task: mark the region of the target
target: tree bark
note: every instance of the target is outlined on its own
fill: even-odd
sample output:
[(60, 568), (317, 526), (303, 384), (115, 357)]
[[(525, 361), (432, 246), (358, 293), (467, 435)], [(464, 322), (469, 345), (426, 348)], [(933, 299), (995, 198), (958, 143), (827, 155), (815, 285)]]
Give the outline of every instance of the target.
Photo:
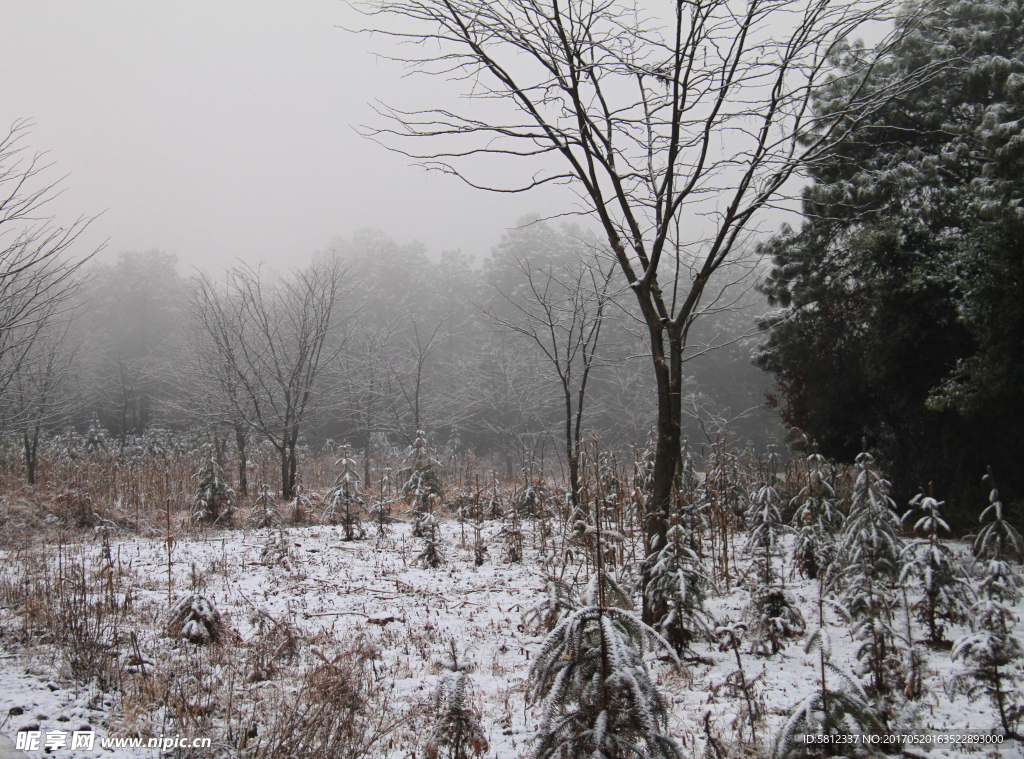
[(248, 493), (247, 462), (247, 434), (244, 429), (239, 423), (234, 426), (236, 447), (238, 456), (238, 496), (246, 496)]

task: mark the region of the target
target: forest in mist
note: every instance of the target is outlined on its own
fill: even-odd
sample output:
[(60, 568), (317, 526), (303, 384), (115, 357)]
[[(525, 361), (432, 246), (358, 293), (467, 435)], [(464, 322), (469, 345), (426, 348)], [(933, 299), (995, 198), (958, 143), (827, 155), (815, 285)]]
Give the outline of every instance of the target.
[[(7, 449), (16, 460), (49, 435), (103, 431), (109, 445), (121, 447), (154, 428), (195, 435), (216, 447), (237, 446), (237, 433), (253, 443), (298, 431), (294, 444), (319, 450), (328, 440), (361, 450), (410, 445), (421, 429), (435, 444), (495, 456), (504, 477), (529, 467), (564, 472), (566, 410), (575, 426), (579, 410), (582, 435), (621, 450), (644, 443), (652, 426), (655, 401), (648, 384), (649, 364), (637, 320), (606, 255), (577, 227), (523, 218), (481, 264), (456, 251), (431, 256), (420, 244), (399, 244), (382, 232), (366, 230), (338, 239), (291, 270), (279, 271), (254, 261), (225, 272), (181, 272), (174, 256), (156, 250), (98, 257), (77, 269), (73, 292), (13, 376), (6, 413)], [(777, 416), (761, 409), (766, 377), (749, 362), (760, 295), (753, 290), (756, 272), (744, 270), (694, 335), (701, 348), (688, 381), (687, 434), (697, 449), (723, 438), (760, 447), (778, 435)], [(249, 351), (244, 369), (252, 396), (241, 397), (225, 375), (237, 347)], [(308, 394), (289, 409), (278, 405), (288, 392)]]
[[(433, 250), (383, 229), (359, 229), (286, 259), (187, 268), (192, 250), (99, 250), (85, 245), (96, 217), (56, 218), (62, 186), (21, 120), (0, 141), (0, 699), (19, 750), (91, 749), (94, 738), (117, 759), (172, 734), (173, 758), (600, 759), (785, 759), (896, 754), (952, 759), (994, 747), (1021, 756), (1024, 694), (1022, 493), (1024, 484), (1024, 0), (688, 0), (653, 10), (615, 0), (359, 0), (362, 38), (382, 42), (381, 59), (433, 88), (383, 90), (355, 134), (377, 149), (496, 197), (563, 187), (575, 203), (513, 221), (490, 251)], [(793, 224), (765, 228), (784, 209)]]

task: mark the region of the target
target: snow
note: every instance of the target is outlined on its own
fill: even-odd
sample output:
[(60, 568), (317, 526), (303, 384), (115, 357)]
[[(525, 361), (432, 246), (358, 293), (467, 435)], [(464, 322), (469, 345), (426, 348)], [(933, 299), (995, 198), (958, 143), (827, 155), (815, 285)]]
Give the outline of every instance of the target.
[[(285, 529), (288, 561), (264, 560), (266, 544), (283, 539), (278, 529), (209, 531), (196, 536), (179, 536), (173, 545), (171, 598), (176, 602), (196, 591), (214, 603), (225, 625), (227, 645), (246, 645), (267, 618), (292, 622), (312, 648), (318, 640), (365, 635), (379, 646), (382, 669), (393, 677), (393, 708), (406, 710), (424, 702), (437, 686), (454, 637), (460, 657), (473, 664), (470, 675), (490, 749), (487, 756), (508, 759), (525, 756), (540, 719), (539, 705), (525, 704), (525, 677), (542, 641), (524, 632), (522, 615), (544, 595), (546, 582), (530, 530), (524, 525), (527, 547), (523, 563), (474, 565), (472, 544), (459, 545), (460, 524), (439, 520), (447, 562), (436, 570), (413, 565), (423, 542), (410, 537), (410, 525), (397, 523), (387, 537), (345, 543), (342, 527), (318, 526)], [(20, 729), (95, 729), (99, 737), (125, 734), (127, 722), (119, 696), (72, 682), (60, 655), (44, 644), (22, 649), (11, 632), (19, 624), (13, 609), (0, 611), (3, 650), (0, 654), (0, 729), (13, 740)], [(669, 734), (682, 744), (686, 756), (702, 755), (706, 722), (727, 746), (745, 726), (740, 703), (723, 685), (737, 666), (731, 650), (720, 652), (716, 644), (701, 641), (680, 670), (664, 658), (649, 660), (652, 678), (669, 702)], [(140, 655), (158, 670), (190, 643), (166, 638), (168, 556), (165, 538), (124, 534), (110, 541), (119, 583), (133, 592), (132, 622), (137, 632)], [(770, 658), (749, 655), (749, 639), (741, 647), (747, 682), (755, 680), (767, 709), (764, 751), (794, 705), (807, 699), (819, 685), (819, 652), (805, 653), (802, 638)], [(919, 702), (918, 719), (930, 729), (992, 729), (995, 717), (987, 700), (969, 702), (964, 695), (946, 692), (957, 667), (947, 651), (928, 650), (926, 696)], [(750, 599), (749, 589), (733, 585), (730, 593), (710, 598), (707, 606), (719, 626), (739, 622)], [(843, 670), (855, 668), (855, 644), (839, 616), (826, 611), (832, 659)], [(817, 583), (793, 577), (786, 582), (811, 630), (818, 625)], [(150, 749), (64, 750), (55, 754), (68, 757), (108, 756), (113, 759), (159, 755)], [(82, 544), (62, 548), (94, 568), (100, 567), (102, 546), (89, 535)], [(148, 725), (151, 733), (198, 737), (153, 714)], [(0, 552), (0, 578), (9, 577), (24, 554)], [(998, 756), (1024, 756), (1017, 745), (1006, 744)], [(489, 523), (484, 530), (485, 540), (494, 541), (501, 524)], [(936, 759), (962, 754), (937, 748), (926, 755)], [(56, 555), (56, 547), (39, 545), (39, 555)], [(213, 680), (230, 676), (213, 668), (205, 674)], [(396, 748), (388, 757), (405, 755)], [(249, 685), (256, 692), (267, 684)]]

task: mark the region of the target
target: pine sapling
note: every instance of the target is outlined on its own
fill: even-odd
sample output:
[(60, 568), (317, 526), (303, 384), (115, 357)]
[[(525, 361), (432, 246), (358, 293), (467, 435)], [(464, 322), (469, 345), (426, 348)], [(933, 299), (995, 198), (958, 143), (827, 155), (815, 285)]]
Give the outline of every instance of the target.
[(777, 734), (772, 757), (776, 759), (804, 756), (837, 755), (848, 748), (837, 741), (809, 746), (801, 742), (805, 735), (867, 734), (881, 734), (885, 727), (870, 705), (867, 695), (855, 677), (832, 662), (831, 636), (825, 624), (825, 589), (824, 574), (819, 572), (818, 613), (818, 627), (808, 636), (805, 646), (805, 654), (817, 652), (820, 678), (820, 688), (795, 706), (790, 712), (786, 722)]
[(676, 657), (668, 643), (629, 609), (605, 605), (619, 598), (620, 588), (604, 575), (599, 547), (597, 575), (588, 588), (588, 605), (567, 614), (548, 635), (528, 673), (527, 700), (543, 704), (540, 724), (531, 754), (532, 759), (581, 759), (592, 757), (634, 757), (646, 759), (683, 759), (677, 743), (663, 733), (667, 722), (667, 705), (651, 681), (643, 656), (649, 643)]
[(235, 492), (224, 477), (223, 470), (212, 455), (209, 459), (193, 478), (198, 481), (193, 497), (193, 518), (197, 523), (216, 524), (229, 521), (234, 511), (235, 501)]
[(351, 456), (349, 447), (344, 445), (340, 459), (335, 463), (343, 469), (338, 475), (332, 488), (327, 491), (324, 499), (327, 505), (321, 516), (321, 523), (338, 523), (344, 528), (344, 541), (360, 540), (366, 536), (360, 520), (360, 510), (365, 507), (365, 501), (360, 491), (359, 475), (354, 471), (355, 461)]
[(424, 543), (422, 550), (416, 557), (415, 561), (428, 568), (438, 568), (444, 564), (445, 560), (438, 522), (432, 514), (425, 514), (421, 520), (421, 532)]
[(793, 547), (793, 557), (803, 575), (809, 579), (817, 579), (819, 573), (826, 571), (835, 554), (836, 538), (846, 519), (836, 506), (836, 493), (827, 475), (827, 461), (814, 447), (804, 462), (806, 477), (806, 483), (799, 493), (789, 504), (795, 507), (793, 523), (798, 532)]
[(1021, 661), (1024, 656), (1024, 648), (1013, 632), (1016, 622), (1013, 605), (1018, 601), (1022, 582), (1009, 560), (1010, 556), (1022, 554), (1021, 537), (1015, 528), (1003, 520), (1003, 507), (990, 470), (985, 479), (991, 488), (988, 507), (983, 511), (982, 518), (991, 520), (980, 532), (974, 544), (976, 563), (980, 570), (978, 600), (970, 611), (975, 629), (955, 642), (952, 653), (954, 659), (962, 660), (967, 668), (957, 676), (957, 684), (972, 698), (988, 695), (996, 709), (1004, 736), (1022, 739), (1015, 727), (1024, 714), (1024, 695), (1020, 687), (1022, 682)]
[(914, 606), (917, 618), (928, 630), (928, 642), (935, 646), (944, 642), (945, 622), (962, 624), (968, 617), (973, 594), (968, 580), (955, 563), (952, 551), (939, 538), (939, 530), (950, 531), (940, 514), (944, 503), (919, 493), (910, 502), (911, 508), (903, 517), (905, 523), (912, 515), (922, 514), (914, 525), (915, 532), (924, 533), (926, 537), (915, 541), (904, 548), (902, 559), (904, 567), (899, 580), (902, 585), (911, 579), (921, 587), (922, 597)]
[(407, 476), (403, 490), (410, 502), (415, 518), (413, 532), (414, 537), (425, 537), (423, 518), (427, 515), (432, 515), (435, 501), (444, 499), (444, 489), (439, 476), (440, 464), (433, 456), (426, 439), (426, 432), (419, 430), (408, 457), (408, 464), (405, 471)]
[(668, 529), (665, 546), (651, 553), (648, 558), (640, 563), (639, 574), (647, 608), (652, 610), (655, 621), (653, 626), (672, 646), (680, 657), (689, 650), (693, 641), (702, 637), (710, 637), (714, 627), (714, 620), (704, 607), (707, 591), (711, 584), (696, 553), (685, 544), (686, 537), (681, 526), (674, 525)]
[(385, 536), (392, 521), (392, 506), (394, 502), (390, 487), (391, 477), (391, 469), (386, 467), (379, 480), (376, 497), (371, 500), (368, 511), (369, 517), (377, 527), (377, 535), (380, 539)]
[(510, 509), (500, 530), (497, 537), (501, 540), (504, 546), (504, 560), (509, 563), (518, 563), (522, 562), (525, 543), (519, 511), (515, 509)]
[[(837, 742), (808, 745), (802, 742), (805, 735), (878, 735), (885, 732), (885, 727), (870, 705), (867, 695), (855, 677), (835, 665), (831, 660), (831, 640), (826, 627), (819, 627), (808, 637), (805, 647), (807, 653), (819, 652), (821, 687), (794, 707), (776, 737), (772, 759), (791, 759), (795, 757), (811, 757), (825, 755), (847, 755), (848, 747)], [(830, 689), (828, 682), (835, 684)], [(825, 678), (831, 674), (831, 681)]]
[(250, 518), (254, 526), (258, 529), (269, 528), (279, 524), (283, 521), (280, 513), (276, 507), (276, 495), (270, 486), (264, 483), (259, 486), (259, 493), (250, 510)]
[(860, 642), (858, 654), (862, 669), (870, 675), (875, 693), (887, 693), (897, 681), (901, 665), (895, 646), (897, 637), (893, 628), (893, 611), (897, 602), (895, 589), (902, 572), (902, 542), (896, 533), (902, 525), (894, 510), (895, 504), (888, 495), (889, 484), (873, 468), (873, 456), (862, 452), (857, 458), (858, 473), (848, 519), (838, 546), (836, 570), (832, 577), (833, 586), (842, 586), (842, 597), (854, 623), (853, 634)]
[(431, 697), (429, 707), (433, 717), (433, 725), (427, 733), (424, 743), (424, 755), (430, 759), (468, 759), (472, 756), (480, 757), (488, 751), (489, 747), (480, 718), (479, 710), (473, 705), (473, 686), (469, 675), (463, 671), (455, 671), (443, 677)]

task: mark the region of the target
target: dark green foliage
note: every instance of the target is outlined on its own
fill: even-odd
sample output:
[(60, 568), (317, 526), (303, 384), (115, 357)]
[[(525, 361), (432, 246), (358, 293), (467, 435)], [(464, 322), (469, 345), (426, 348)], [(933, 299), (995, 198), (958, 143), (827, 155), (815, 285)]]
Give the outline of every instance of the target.
[[(930, 481), (948, 500), (952, 527), (967, 526), (970, 503), (977, 501), (977, 478), (988, 462), (1013, 475), (1013, 488), (1024, 482), (1024, 471), (1017, 465), (1024, 453), (1018, 429), (1024, 421), (1024, 308), (1019, 293), (1024, 277), (1024, 228), (1020, 136), (1024, 103), (1024, 12), (1019, 0), (985, 1), (909, 5), (906, 12), (924, 13), (914, 32), (901, 41), (891, 62), (874, 70), (872, 87), (943, 60), (948, 66), (939, 76), (927, 78), (860, 126), (811, 169), (814, 184), (804, 193), (805, 222), (799, 231), (785, 230), (763, 248), (776, 262), (763, 287), (771, 304), (782, 308), (762, 321), (769, 333), (756, 362), (776, 375), (779, 391), (771, 397), (788, 421), (818, 441), (825, 456), (850, 460), (865, 433), (897, 486), (896, 497), (907, 500)], [(817, 111), (826, 112), (852, 81), (840, 79), (817, 93)]]

